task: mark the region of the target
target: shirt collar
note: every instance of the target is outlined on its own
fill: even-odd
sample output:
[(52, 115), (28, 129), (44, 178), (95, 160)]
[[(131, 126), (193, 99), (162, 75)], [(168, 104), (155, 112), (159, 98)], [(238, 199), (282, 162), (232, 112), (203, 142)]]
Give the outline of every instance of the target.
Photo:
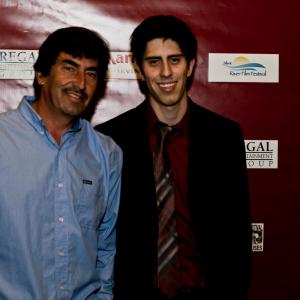
[[(147, 105), (147, 113), (148, 127), (149, 133), (152, 133), (156, 131), (157, 126), (159, 123), (163, 124), (163, 123), (159, 121), (150, 104), (148, 100)], [(171, 127), (174, 127), (180, 130), (180, 132), (185, 133), (183, 134), (188, 135), (189, 129), (188, 131), (189, 125), (188, 127), (189, 113), (189, 104), (187, 110), (187, 111), (184, 116), (181, 120), (180, 122), (173, 126)]]
[[(18, 109), (21, 114), (36, 130), (40, 132), (44, 132), (45, 128), (45, 127), (44, 123), (42, 119), (38, 114), (32, 107), (32, 104), (36, 101), (37, 101), (35, 97), (33, 96), (24, 96), (18, 107)], [(72, 127), (69, 131), (71, 132), (78, 131), (82, 128), (82, 119), (78, 118), (79, 119), (76, 119)]]

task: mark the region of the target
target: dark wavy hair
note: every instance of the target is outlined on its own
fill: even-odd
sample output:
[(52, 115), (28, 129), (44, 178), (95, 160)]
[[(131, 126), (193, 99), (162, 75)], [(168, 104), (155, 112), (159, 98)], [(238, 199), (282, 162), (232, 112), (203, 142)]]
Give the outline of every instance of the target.
[[(34, 70), (41, 73), (46, 76), (49, 75), (51, 68), (55, 63), (57, 58), (62, 51), (74, 57), (79, 58), (83, 57), (97, 60), (99, 65), (98, 71), (98, 77), (97, 88), (95, 96), (100, 97), (101, 93), (104, 93), (105, 88), (105, 84), (104, 82), (108, 66), (110, 56), (109, 53), (109, 48), (107, 42), (97, 33), (91, 30), (81, 27), (68, 27), (59, 29), (50, 34), (40, 47), (38, 58), (34, 65)], [(40, 96), (41, 88), (35, 77), (33, 84), (35, 95), (37, 98)]]
[(139, 67), (142, 72), (142, 62), (144, 53), (148, 42), (153, 39), (160, 38), (167, 39), (171, 39), (177, 43), (186, 58), (188, 63), (197, 56), (197, 40), (194, 34), (190, 28), (185, 22), (178, 18), (174, 16), (168, 15), (158, 15), (156, 16), (151, 16), (145, 19), (136, 27), (131, 36), (130, 43), (131, 50)]

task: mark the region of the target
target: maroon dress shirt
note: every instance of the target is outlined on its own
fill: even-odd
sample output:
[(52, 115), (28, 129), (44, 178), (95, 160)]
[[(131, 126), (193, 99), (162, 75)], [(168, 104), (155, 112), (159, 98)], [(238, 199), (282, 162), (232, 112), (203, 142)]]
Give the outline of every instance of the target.
[[(192, 227), (188, 201), (188, 168), (189, 130), (188, 123), (189, 113), (187, 112), (181, 121), (174, 126), (179, 132), (179, 133), (170, 137), (167, 144), (167, 149), (172, 170), (173, 181), (175, 193), (176, 225), (178, 237), (179, 255), (179, 274), (180, 287), (185, 288), (199, 288), (203, 287), (203, 279), (201, 270), (201, 266), (197, 244), (196, 237)], [(148, 111), (148, 121), (150, 140), (152, 151), (154, 151), (157, 141), (157, 136), (156, 131), (158, 119), (149, 104)]]

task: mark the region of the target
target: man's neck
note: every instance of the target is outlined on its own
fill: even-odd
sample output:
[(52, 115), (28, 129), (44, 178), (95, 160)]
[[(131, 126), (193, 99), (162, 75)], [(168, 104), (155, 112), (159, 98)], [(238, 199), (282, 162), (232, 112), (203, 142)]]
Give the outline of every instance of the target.
[(173, 126), (179, 123), (187, 112), (187, 105), (188, 107), (187, 101), (182, 101), (175, 105), (171, 106), (164, 106), (154, 101), (150, 100), (150, 104), (159, 121), (166, 124), (170, 126)]
[(37, 112), (42, 119), (48, 131), (54, 139), (58, 145), (59, 143), (60, 145), (62, 135), (67, 131), (73, 126), (74, 120), (73, 118), (68, 118), (65, 116), (61, 116), (57, 114), (54, 115), (51, 111), (48, 110), (44, 104), (39, 101), (37, 101), (32, 104), (32, 108)]

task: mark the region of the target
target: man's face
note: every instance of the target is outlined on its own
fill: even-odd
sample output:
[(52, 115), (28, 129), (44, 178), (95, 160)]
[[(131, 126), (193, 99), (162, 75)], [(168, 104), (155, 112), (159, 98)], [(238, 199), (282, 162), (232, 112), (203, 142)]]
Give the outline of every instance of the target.
[(188, 64), (186, 59), (177, 43), (170, 39), (165, 40), (161, 38), (157, 38), (148, 42), (143, 56), (142, 69), (143, 78), (145, 81), (149, 91), (150, 103), (154, 101), (156, 105), (171, 107), (183, 101), (187, 101), (187, 96), (186, 83), (187, 79), (192, 73), (195, 61), (194, 59)]
[(37, 77), (38, 83), (42, 86), (41, 97), (47, 107), (48, 112), (57, 117), (62, 116), (70, 119), (74, 119), (84, 112), (93, 97), (97, 87), (97, 75), (98, 61), (94, 59), (83, 58), (76, 58), (62, 51), (57, 58), (55, 63), (51, 68), (49, 75), (44, 75), (40, 73), (37, 73)]

